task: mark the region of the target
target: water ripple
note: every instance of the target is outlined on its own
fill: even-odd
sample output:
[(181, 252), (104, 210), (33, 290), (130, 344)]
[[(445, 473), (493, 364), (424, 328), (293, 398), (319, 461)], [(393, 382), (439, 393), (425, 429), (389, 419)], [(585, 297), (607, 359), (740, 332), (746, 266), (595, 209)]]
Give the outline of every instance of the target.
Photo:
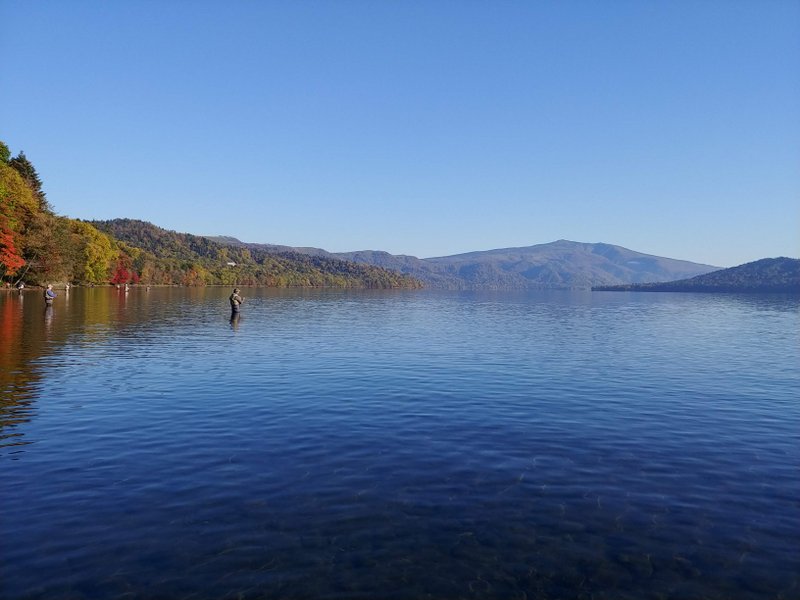
[(509, 294), (250, 290), (240, 320), (232, 322), (225, 310), (225, 290), (163, 289), (122, 294), (112, 290), (77, 290), (46, 319), (34, 304), (0, 306), (22, 324), (5, 355), (0, 410), (0, 473), (4, 502), (0, 531), (0, 596), (11, 598), (147, 597), (202, 598), (561, 598), (786, 598), (799, 596), (800, 554), (792, 540), (800, 536), (800, 445), (799, 304), (796, 299), (664, 294)]

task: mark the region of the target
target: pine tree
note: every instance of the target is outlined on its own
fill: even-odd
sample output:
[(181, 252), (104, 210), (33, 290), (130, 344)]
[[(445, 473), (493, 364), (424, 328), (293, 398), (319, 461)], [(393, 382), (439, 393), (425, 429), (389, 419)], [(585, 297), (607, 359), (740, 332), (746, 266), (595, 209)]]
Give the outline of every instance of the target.
[(10, 160), (8, 164), (17, 170), (33, 191), (39, 204), (39, 208), (44, 211), (52, 214), (52, 209), (46, 198), (46, 194), (42, 189), (42, 182), (34, 166), (21, 150), (18, 155)]

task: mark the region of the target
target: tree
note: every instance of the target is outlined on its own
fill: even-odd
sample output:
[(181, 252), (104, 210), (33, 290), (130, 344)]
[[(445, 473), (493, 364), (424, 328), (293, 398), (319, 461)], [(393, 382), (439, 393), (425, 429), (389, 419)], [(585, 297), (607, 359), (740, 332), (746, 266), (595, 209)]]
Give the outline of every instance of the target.
[(108, 236), (102, 233), (88, 223), (76, 220), (70, 221), (73, 237), (73, 244), (78, 250), (78, 257), (73, 273), (74, 278), (90, 283), (104, 283), (108, 281), (109, 270), (112, 263), (118, 254)]
[(25, 263), (25, 261), (16, 247), (13, 232), (6, 225), (7, 220), (4, 216), (0, 215), (0, 267), (4, 270), (5, 274), (14, 275)]
[(24, 247), (23, 256), (29, 264), (30, 268), (26, 277), (37, 283), (43, 284), (49, 281), (58, 280), (72, 279), (73, 264), (71, 238), (68, 225), (68, 220), (43, 211), (39, 211), (33, 214), (23, 230)]
[(48, 212), (52, 213), (52, 209), (46, 198), (46, 194), (42, 189), (42, 182), (35, 168), (22, 151), (18, 155), (10, 160), (8, 164), (18, 171), (34, 193), (39, 205), (39, 209)]
[(111, 280), (111, 284), (116, 284), (129, 283), (132, 279), (132, 270), (130, 257), (121, 253), (118, 256), (113, 272)]
[(145, 284), (158, 283), (157, 274), (157, 270), (155, 262), (151, 259), (143, 260), (139, 269), (140, 277), (140, 281)]
[(212, 279), (211, 274), (201, 265), (197, 263), (194, 263), (189, 265), (185, 268), (181, 283), (187, 286), (204, 286)]
[(0, 243), (0, 262), (7, 274), (15, 274), (25, 263), (24, 251), (27, 240), (22, 233), (37, 212), (37, 203), (30, 188), (17, 171), (0, 160), (0, 232), (2, 236)]
[(4, 142), (0, 141), (0, 163), (6, 164), (9, 162), (11, 154), (10, 150)]
[(7, 226), (16, 232), (20, 232), (24, 226), (38, 210), (38, 203), (32, 191), (20, 174), (14, 169), (8, 165), (0, 163), (0, 214), (8, 219)]

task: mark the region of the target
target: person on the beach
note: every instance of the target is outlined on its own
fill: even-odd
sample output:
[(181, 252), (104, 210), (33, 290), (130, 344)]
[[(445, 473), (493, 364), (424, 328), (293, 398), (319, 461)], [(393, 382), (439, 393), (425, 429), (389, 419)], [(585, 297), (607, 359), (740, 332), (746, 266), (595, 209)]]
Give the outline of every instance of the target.
[(53, 290), (52, 284), (49, 284), (43, 294), (47, 305), (52, 305), (54, 299), (57, 295)]
[(229, 298), (230, 303), (232, 312), (238, 312), (240, 306), (244, 300), (239, 294), (239, 288), (234, 288), (233, 292)]

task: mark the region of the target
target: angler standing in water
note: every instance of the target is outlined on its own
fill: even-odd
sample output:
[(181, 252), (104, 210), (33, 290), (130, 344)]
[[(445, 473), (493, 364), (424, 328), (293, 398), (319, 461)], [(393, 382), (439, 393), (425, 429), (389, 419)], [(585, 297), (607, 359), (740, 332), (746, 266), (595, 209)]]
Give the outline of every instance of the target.
[(52, 306), (54, 298), (58, 295), (53, 291), (52, 284), (49, 284), (43, 294), (45, 301), (48, 306)]
[(243, 302), (244, 298), (239, 295), (239, 288), (234, 288), (233, 292), (230, 296), (229, 299), (231, 307), (232, 313), (239, 313), (240, 306)]

